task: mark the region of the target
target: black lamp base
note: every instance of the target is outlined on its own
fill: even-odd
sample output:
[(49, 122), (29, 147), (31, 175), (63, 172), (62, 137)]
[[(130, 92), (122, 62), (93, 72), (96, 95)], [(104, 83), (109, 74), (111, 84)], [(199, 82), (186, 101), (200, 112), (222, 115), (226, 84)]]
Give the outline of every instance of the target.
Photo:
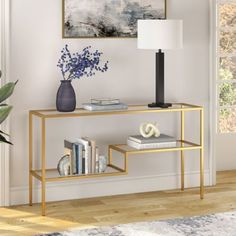
[(148, 105), (149, 108), (156, 108), (158, 107), (163, 108), (167, 108), (172, 106), (172, 104), (170, 103), (165, 103), (164, 88), (164, 54), (160, 49), (156, 54), (156, 91), (156, 98), (154, 103)]
[(153, 104), (148, 104), (148, 107), (151, 108), (157, 108), (155, 107), (166, 108), (170, 107), (173, 105), (170, 103), (151, 103)]

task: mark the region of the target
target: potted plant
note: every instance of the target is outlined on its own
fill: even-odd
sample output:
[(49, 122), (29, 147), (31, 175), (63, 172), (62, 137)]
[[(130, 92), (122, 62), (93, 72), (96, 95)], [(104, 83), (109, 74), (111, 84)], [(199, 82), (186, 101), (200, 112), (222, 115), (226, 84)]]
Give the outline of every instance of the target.
[[(7, 118), (11, 111), (13, 107), (14, 106), (7, 105), (4, 101), (11, 96), (18, 81), (14, 82), (10, 82), (6, 84), (2, 87), (0, 89), (0, 124)], [(9, 135), (3, 131), (1, 129), (0, 132), (0, 142), (2, 143), (13, 144), (8, 140), (7, 140), (6, 136), (9, 137)], [(0, 79), (1, 77), (1, 72), (0, 70)]]
[(108, 61), (104, 63), (104, 65), (100, 67), (100, 58), (103, 53), (97, 50), (93, 52), (90, 52), (91, 46), (85, 47), (81, 53), (77, 52), (75, 53), (71, 53), (67, 45), (61, 50), (61, 56), (59, 60), (57, 65), (60, 69), (62, 74), (63, 79), (57, 93), (56, 104), (57, 110), (61, 112), (71, 112), (75, 110), (76, 106), (76, 99), (75, 92), (72, 86), (71, 82), (75, 79), (79, 79), (85, 76), (90, 77), (94, 76), (96, 71), (105, 72), (108, 68)]

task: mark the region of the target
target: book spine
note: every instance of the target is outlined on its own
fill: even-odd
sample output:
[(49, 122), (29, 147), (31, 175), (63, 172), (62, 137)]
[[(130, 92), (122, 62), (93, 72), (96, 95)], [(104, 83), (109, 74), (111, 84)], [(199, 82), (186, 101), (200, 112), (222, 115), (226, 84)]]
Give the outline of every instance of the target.
[(80, 148), (78, 144), (75, 144), (76, 150), (76, 174), (79, 174), (79, 148)]
[(133, 141), (141, 144), (141, 141), (140, 140), (130, 136), (128, 139), (128, 140), (132, 140)]
[(82, 174), (85, 174), (85, 161), (86, 163), (85, 158), (85, 147), (83, 147), (82, 154)]
[(92, 154), (91, 156), (92, 152), (92, 148), (89, 144), (87, 151), (88, 149), (88, 174), (91, 174), (92, 172)]
[(70, 150), (70, 154), (68, 155), (70, 155), (71, 165), (71, 175), (73, 175), (74, 162), (73, 161), (73, 150)]
[(89, 144), (88, 140), (87, 140), (83, 138), (79, 139), (77, 139), (77, 143), (78, 142), (83, 145), (84, 145), (84, 152), (85, 168), (85, 174), (88, 174), (89, 172)]
[(176, 147), (176, 141), (174, 142), (164, 142), (160, 143), (144, 144), (140, 144), (130, 140), (127, 140), (127, 145), (134, 148), (139, 149), (148, 149), (163, 148), (167, 148)]
[(89, 149), (85, 148), (85, 174), (88, 174), (88, 150)]
[(83, 145), (81, 144), (79, 144), (79, 153), (78, 158), (79, 166), (78, 170), (79, 169), (78, 171), (80, 175), (83, 174), (82, 168), (83, 170), (82, 166), (83, 168)]
[(92, 173), (95, 173), (96, 157), (96, 146), (95, 141), (92, 140), (90, 141), (91, 145), (91, 154), (92, 164), (91, 162), (92, 166), (92, 171), (91, 169)]
[(72, 166), (73, 164), (72, 174), (76, 174), (77, 163), (76, 162), (76, 146), (77, 145), (73, 144), (72, 153)]
[(95, 173), (99, 173), (99, 151), (98, 147), (96, 147), (95, 152), (96, 152), (95, 155)]
[(90, 173), (94, 173), (95, 171), (95, 150), (96, 146), (95, 141), (90, 139), (87, 137), (83, 137), (82, 140), (86, 141), (88, 144), (88, 158), (89, 166), (89, 170), (88, 172)]
[(70, 154), (69, 158), (70, 160), (69, 173), (67, 174), (72, 175), (73, 175), (73, 167), (72, 163), (73, 159), (72, 161), (72, 157)]

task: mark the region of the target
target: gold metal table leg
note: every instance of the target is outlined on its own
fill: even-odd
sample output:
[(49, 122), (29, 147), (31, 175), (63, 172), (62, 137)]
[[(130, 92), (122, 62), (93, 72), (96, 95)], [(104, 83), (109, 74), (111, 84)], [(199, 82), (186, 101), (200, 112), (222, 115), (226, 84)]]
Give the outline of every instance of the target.
[[(181, 190), (184, 191), (185, 184), (184, 173), (185, 169), (184, 156), (184, 152), (185, 151), (181, 150)], [(184, 140), (185, 132), (185, 115), (184, 111), (181, 111), (181, 140)], [(181, 147), (182, 146), (185, 144), (181, 143)]]
[(45, 136), (46, 135), (45, 130), (45, 118), (42, 118), (41, 129), (42, 134), (41, 146), (42, 164), (42, 183), (41, 181), (42, 187), (41, 191), (42, 197), (41, 195), (42, 211), (42, 216), (45, 216), (46, 212), (46, 179), (45, 181), (46, 175), (45, 177), (46, 171), (45, 172), (46, 166), (46, 145), (45, 147), (46, 143)]
[(204, 197), (204, 113), (202, 108), (200, 111), (200, 143), (201, 147), (200, 152), (200, 198), (203, 199)]
[(32, 164), (33, 152), (32, 147), (33, 149), (33, 130), (32, 125), (33, 119), (32, 115), (33, 116), (31, 112), (29, 112), (29, 205), (32, 206), (33, 198), (33, 177), (31, 173), (32, 169)]
[(125, 160), (124, 167), (125, 173), (128, 173), (128, 155), (126, 152), (124, 155)]

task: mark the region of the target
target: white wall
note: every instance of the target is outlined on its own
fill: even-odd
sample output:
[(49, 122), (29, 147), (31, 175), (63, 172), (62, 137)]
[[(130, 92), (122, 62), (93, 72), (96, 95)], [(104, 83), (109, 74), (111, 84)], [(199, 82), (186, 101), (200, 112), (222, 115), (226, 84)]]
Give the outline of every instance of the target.
[(215, 137), (215, 146), (216, 152), (215, 150), (216, 156), (216, 167), (217, 171), (231, 170), (235, 170), (236, 168), (236, 148), (235, 150), (236, 137), (235, 133), (231, 133), (233, 134), (216, 134)]
[[(129, 103), (148, 103), (154, 99), (154, 52), (142, 50), (137, 50), (136, 39), (61, 39), (61, 1), (35, 0), (12, 0), (11, 37), (11, 80), (20, 79), (12, 101), (14, 105), (14, 110), (11, 117), (11, 132), (14, 145), (11, 151), (11, 200), (12, 204), (27, 202), (28, 168), (28, 121), (27, 116), (30, 109), (48, 108), (55, 107), (55, 98), (61, 76), (56, 66), (62, 48), (67, 42), (72, 50), (80, 50), (89, 45), (104, 52), (104, 58), (109, 60), (109, 71), (104, 74), (98, 74), (92, 79), (83, 79), (72, 82), (77, 94), (78, 107), (92, 97), (119, 97), (123, 101)], [(209, 94), (208, 77), (209, 69), (208, 65), (209, 33), (208, 25), (209, 17), (208, 0), (168, 0), (168, 18), (184, 19), (184, 50), (166, 52), (166, 101), (194, 103), (205, 106), (205, 147), (205, 156), (206, 184), (210, 184), (209, 168), (208, 129), (208, 102)], [(115, 194), (176, 188), (180, 186), (179, 175), (179, 159), (175, 153), (160, 154), (131, 157), (129, 163), (129, 175), (124, 177), (118, 177), (70, 182), (55, 185), (48, 185), (47, 199), (51, 200)], [(125, 141), (127, 135), (137, 132), (139, 124), (144, 121), (158, 121), (161, 131), (174, 135), (179, 135), (178, 116), (163, 114), (161, 115), (140, 115), (73, 119), (67, 120), (56, 120), (47, 122), (47, 163), (50, 168), (55, 166), (63, 151), (63, 138), (76, 138), (81, 135), (92, 136), (101, 144)], [(199, 166), (198, 152), (188, 152), (186, 156), (187, 186), (197, 186), (199, 182), (198, 174)], [(197, 139), (198, 123), (198, 117), (198, 116), (187, 115), (187, 136)], [(35, 201), (39, 200), (36, 196)]]

